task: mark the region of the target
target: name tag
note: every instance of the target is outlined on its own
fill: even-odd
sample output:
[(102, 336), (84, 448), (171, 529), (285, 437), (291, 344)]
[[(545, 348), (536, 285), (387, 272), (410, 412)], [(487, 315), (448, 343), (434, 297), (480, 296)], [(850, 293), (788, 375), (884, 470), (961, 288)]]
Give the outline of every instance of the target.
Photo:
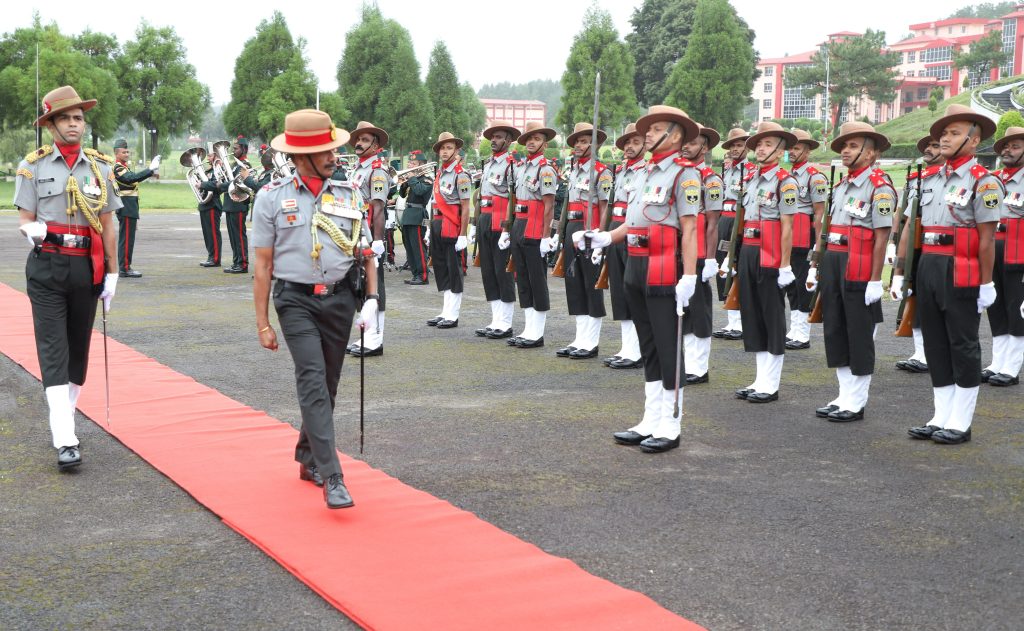
[(303, 215), (296, 210), (283, 210), (278, 216), (277, 225), (282, 228), (287, 228), (305, 225), (305, 219)]
[(669, 191), (662, 187), (646, 187), (642, 197), (642, 203), (659, 205), (664, 204)]
[(854, 197), (848, 197), (844, 206), (844, 210), (851, 216), (863, 219), (867, 216), (868, 211), (868, 207), (865, 201), (855, 199)]

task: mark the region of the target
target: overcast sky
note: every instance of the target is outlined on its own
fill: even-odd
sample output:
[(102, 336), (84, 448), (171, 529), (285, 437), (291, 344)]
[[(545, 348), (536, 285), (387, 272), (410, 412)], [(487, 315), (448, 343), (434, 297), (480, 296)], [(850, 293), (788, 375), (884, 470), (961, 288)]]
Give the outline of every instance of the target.
[[(31, 25), (33, 11), (39, 10), (44, 23), (56, 22), (64, 34), (77, 34), (86, 28), (115, 34), (121, 42), (131, 39), (141, 19), (155, 26), (173, 26), (186, 45), (190, 62), (196, 67), (199, 80), (210, 86), (215, 105), (229, 101), (235, 60), (261, 20), (269, 18), (275, 9), (282, 10), (293, 36), (307, 39), (307, 55), (324, 91), (336, 89), (336, 68), (344, 46), (344, 35), (359, 18), (362, 0), (338, 0), (330, 3), (310, 2), (293, 4), (267, 0), (250, 0), (242, 4), (230, 2), (131, 2), (105, 6), (103, 10), (92, 10), (80, 2), (50, 0), (44, 5), (13, 3), (5, 6), (4, 32)], [(525, 82), (534, 79), (560, 79), (570, 46), (591, 0), (516, 0), (510, 3), (470, 2), (439, 2), (428, 0), (377, 0), (383, 15), (398, 21), (410, 31), (424, 77), (431, 49), (438, 38), (446, 41), (461, 81), (469, 81), (475, 88), (500, 81)], [(763, 59), (812, 50), (829, 33), (846, 30), (860, 32), (868, 28), (884, 30), (890, 43), (907, 34), (909, 24), (937, 20), (970, 3), (959, 0), (934, 0), (924, 3), (883, 0), (861, 0), (853, 4), (842, 2), (813, 2), (796, 9), (763, 0), (731, 0), (733, 4), (757, 34), (755, 46)], [(632, 29), (628, 19), (643, 0), (597, 0), (597, 4), (610, 11), (621, 38)], [(497, 20), (502, 5), (516, 10)]]

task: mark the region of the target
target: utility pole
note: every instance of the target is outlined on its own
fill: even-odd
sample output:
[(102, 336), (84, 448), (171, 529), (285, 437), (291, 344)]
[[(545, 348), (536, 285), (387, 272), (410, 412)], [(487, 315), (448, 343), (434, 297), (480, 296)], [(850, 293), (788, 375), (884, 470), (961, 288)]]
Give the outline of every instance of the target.
[(828, 42), (824, 43), (825, 57), (825, 66), (826, 72), (824, 92), (824, 116), (823, 127), (825, 144), (827, 145), (830, 135), (831, 130), (830, 126), (831, 120), (830, 97), (830, 55)]

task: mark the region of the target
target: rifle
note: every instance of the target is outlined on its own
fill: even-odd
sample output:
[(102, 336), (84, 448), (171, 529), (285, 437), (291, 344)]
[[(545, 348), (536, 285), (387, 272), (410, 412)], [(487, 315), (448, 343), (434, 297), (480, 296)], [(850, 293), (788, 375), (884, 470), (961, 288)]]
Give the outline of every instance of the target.
[(907, 220), (910, 232), (905, 255), (903, 297), (897, 313), (897, 329), (895, 333), (895, 337), (912, 337), (912, 324), (916, 311), (916, 296), (912, 294), (915, 277), (914, 272), (914, 263), (917, 251), (921, 246), (920, 204), (922, 180), (921, 164), (918, 164), (917, 171), (916, 194), (911, 205), (910, 214)]
[(741, 164), (739, 169), (740, 187), (736, 207), (736, 214), (727, 255), (729, 259), (729, 268), (725, 271), (726, 275), (725, 287), (726, 297), (724, 304), (725, 310), (736, 310), (740, 309), (739, 294), (739, 280), (737, 276), (739, 250), (743, 235), (743, 227), (745, 222), (744, 195), (745, 174)]
[[(602, 264), (597, 281), (594, 288), (598, 290), (609, 289), (609, 274), (608, 263), (609, 253), (606, 252)], [(612, 209), (614, 205), (614, 192), (610, 197), (609, 204), (606, 215), (603, 219), (600, 230), (604, 231), (608, 231), (611, 223)], [(612, 190), (615, 191), (615, 173), (613, 169), (612, 173), (613, 181)]]
[[(569, 195), (568, 190), (561, 206), (558, 229), (556, 233), (559, 237), (560, 250), (554, 267), (552, 271), (552, 276), (561, 278), (565, 277), (564, 245), (562, 237), (566, 228), (568, 214), (567, 209)], [(575, 165), (575, 158), (571, 158), (569, 167), (567, 168), (570, 175)]]
[(483, 236), (483, 232), (478, 224), (482, 213), (482, 210), (480, 201), (482, 197), (483, 180), (482, 176), (486, 161), (481, 158), (481, 180), (480, 185), (477, 189), (475, 197), (476, 203), (476, 220), (475, 224), (477, 228), (477, 233), (473, 249), (473, 267), (481, 267), (479, 248), (479, 241)]
[[(515, 162), (514, 158), (508, 162), (509, 174), (509, 186), (508, 209), (505, 222), (502, 224), (511, 235), (516, 203), (516, 178), (514, 168)], [(510, 254), (506, 269), (506, 273), (515, 273), (516, 270), (514, 260)]]
[[(909, 194), (912, 165), (908, 164), (907, 167), (906, 177), (907, 185), (904, 190), (901, 202), (894, 220), (894, 226), (891, 236), (891, 242), (898, 252), (899, 244), (908, 202)], [(896, 267), (894, 263), (891, 267), (888, 286), (891, 287), (892, 281)]]
[[(809, 255), (810, 260), (816, 270), (819, 269), (827, 247), (832, 215), (832, 208), (834, 189), (834, 180), (836, 168), (834, 164), (830, 167), (829, 186), (829, 193), (827, 199), (825, 212), (822, 221), (821, 230), (814, 248)], [(822, 307), (820, 293), (820, 281), (811, 297), (812, 311), (808, 318), (808, 323), (816, 324), (823, 322)]]

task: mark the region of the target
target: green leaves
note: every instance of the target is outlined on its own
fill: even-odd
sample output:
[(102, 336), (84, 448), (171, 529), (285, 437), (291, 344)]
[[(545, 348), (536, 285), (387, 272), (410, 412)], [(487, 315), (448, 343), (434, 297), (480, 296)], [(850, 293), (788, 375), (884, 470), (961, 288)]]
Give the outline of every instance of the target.
[(1001, 31), (994, 30), (971, 44), (969, 52), (958, 51), (954, 53), (953, 61), (955, 66), (960, 69), (968, 69), (970, 75), (986, 77), (983, 83), (989, 81), (987, 76), (992, 68), (1000, 66), (1007, 62), (1009, 54), (1003, 51)]

